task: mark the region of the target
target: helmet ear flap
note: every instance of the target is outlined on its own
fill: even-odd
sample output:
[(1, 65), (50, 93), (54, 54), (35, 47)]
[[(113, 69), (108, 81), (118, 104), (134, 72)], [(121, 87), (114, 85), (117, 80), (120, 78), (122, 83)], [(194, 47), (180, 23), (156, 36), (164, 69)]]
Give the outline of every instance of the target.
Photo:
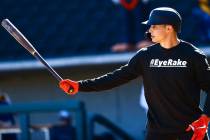
[(144, 35), (146, 37), (144, 38), (150, 41), (152, 41), (151, 34), (149, 31), (146, 31)]

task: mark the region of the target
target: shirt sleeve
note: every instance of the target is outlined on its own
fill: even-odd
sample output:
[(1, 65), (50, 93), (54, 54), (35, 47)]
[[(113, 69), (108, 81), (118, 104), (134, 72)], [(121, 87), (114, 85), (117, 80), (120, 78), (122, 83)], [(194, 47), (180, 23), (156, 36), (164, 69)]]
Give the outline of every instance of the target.
[(205, 91), (210, 93), (210, 67), (208, 63), (207, 57), (204, 55), (199, 55), (196, 59), (196, 79), (201, 89), (203, 89)]
[(141, 64), (139, 59), (139, 55), (136, 54), (127, 64), (112, 72), (106, 74), (97, 78), (79, 81), (79, 91), (91, 92), (92, 91), (99, 91), (111, 89), (118, 86), (128, 82), (129, 81), (134, 79), (141, 75)]
[(201, 89), (207, 92), (208, 93), (207, 96), (204, 107), (204, 113), (208, 115), (209, 117), (210, 115), (210, 94), (209, 96), (210, 92), (210, 68), (207, 58), (204, 54), (202, 54), (202, 53), (197, 56), (199, 57), (196, 57), (196, 79)]

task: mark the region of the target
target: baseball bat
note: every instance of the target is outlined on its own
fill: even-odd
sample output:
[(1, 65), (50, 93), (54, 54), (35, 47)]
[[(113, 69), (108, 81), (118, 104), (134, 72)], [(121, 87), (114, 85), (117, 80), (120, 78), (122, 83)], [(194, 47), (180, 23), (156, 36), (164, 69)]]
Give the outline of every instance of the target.
[(44, 59), (39, 53), (27, 39), (11, 22), (7, 19), (3, 19), (1, 23), (2, 26), (13, 36), (16, 40), (17, 41), (28, 51), (38, 60), (43, 64), (48, 71), (50, 71), (53, 76), (59, 81), (63, 80), (62, 79), (59, 75)]

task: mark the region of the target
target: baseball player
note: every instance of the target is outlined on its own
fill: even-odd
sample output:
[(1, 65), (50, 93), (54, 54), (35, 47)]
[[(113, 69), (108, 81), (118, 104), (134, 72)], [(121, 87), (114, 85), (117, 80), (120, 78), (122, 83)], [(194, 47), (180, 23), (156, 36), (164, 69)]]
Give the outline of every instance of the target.
[(149, 16), (149, 20), (142, 23), (150, 26), (149, 31), (152, 40), (155, 44), (140, 50), (133, 56), (127, 64), (112, 72), (97, 78), (78, 81), (74, 81), (67, 79), (61, 81), (59, 85), (61, 89), (65, 91), (68, 94), (74, 95), (79, 91), (91, 92), (92, 91), (100, 91), (110, 89), (116, 87), (136, 78), (139, 76), (143, 76), (143, 82), (145, 89), (145, 96), (149, 108), (148, 113), (148, 120), (146, 128), (147, 129), (146, 140), (208, 140), (207, 131), (207, 127), (210, 120), (210, 114), (205, 107), (203, 111), (199, 108), (200, 90), (202, 89), (210, 93), (210, 68), (205, 54), (200, 50), (191, 44), (178, 38), (178, 34), (181, 30), (181, 24), (182, 20), (180, 14), (175, 10), (169, 7), (160, 7), (152, 10)]

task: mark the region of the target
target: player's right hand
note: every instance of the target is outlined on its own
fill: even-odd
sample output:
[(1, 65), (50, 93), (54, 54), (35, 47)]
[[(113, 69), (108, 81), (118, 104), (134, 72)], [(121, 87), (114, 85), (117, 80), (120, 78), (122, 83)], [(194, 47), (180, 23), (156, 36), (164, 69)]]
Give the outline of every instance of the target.
[(79, 88), (79, 83), (78, 82), (67, 79), (63, 79), (65, 80), (61, 80), (59, 83), (59, 87), (66, 93), (72, 95), (74, 95), (78, 92)]

